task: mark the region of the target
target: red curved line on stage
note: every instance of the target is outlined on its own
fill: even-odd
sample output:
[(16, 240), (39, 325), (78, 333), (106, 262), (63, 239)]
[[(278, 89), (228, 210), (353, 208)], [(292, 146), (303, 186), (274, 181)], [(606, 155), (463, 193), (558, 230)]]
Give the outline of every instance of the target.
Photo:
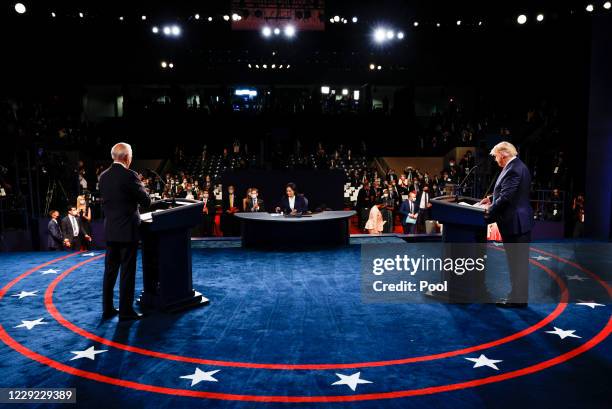
[(54, 259), (34, 267), (28, 270), (12, 280), (0, 290), (0, 299), (2, 299), (11, 287), (12, 287), (17, 283), (31, 274), (40, 269), (47, 266), (52, 264), (80, 254), (82, 251), (71, 253), (64, 256), (60, 257)]
[(566, 308), (569, 296), (566, 285), (559, 276), (547, 267), (534, 260), (529, 261), (547, 272), (558, 284), (562, 292), (560, 302), (550, 314), (537, 323), (521, 331), (503, 338), (474, 346), (441, 353), (400, 359), (368, 362), (323, 364), (286, 364), (258, 363), (207, 359), (170, 354), (146, 349), (121, 343), (101, 337), (87, 331), (64, 318), (53, 303), (53, 292), (60, 281), (73, 271), (85, 264), (101, 257), (97, 257), (79, 263), (67, 269), (53, 281), (46, 291), (44, 300), (48, 311), (60, 324), (72, 331), (84, 337), (103, 344), (127, 351), (157, 358), (205, 365), (276, 370), (319, 370), (376, 367), (399, 365), (442, 359), (456, 356), (490, 348), (507, 343), (528, 335), (544, 327), (558, 317)]
[(540, 249), (534, 248), (530, 248), (531, 250), (554, 258), (557, 260), (572, 266), (585, 273), (589, 275), (605, 288), (608, 293), (611, 298), (612, 296), (612, 287), (610, 286), (597, 275), (586, 268), (576, 263), (556, 255)]
[(457, 390), (490, 384), (538, 372), (569, 360), (591, 349), (608, 337), (612, 330), (612, 316), (605, 327), (594, 337), (575, 349), (556, 357), (528, 367), (498, 375), (459, 383), (407, 390), (389, 392), (354, 395), (312, 396), (246, 395), (197, 391), (164, 387), (157, 386), (119, 379), (75, 368), (41, 355), (20, 344), (8, 335), (0, 324), (0, 339), (16, 351), (29, 358), (56, 369), (73, 375), (97, 381), (133, 389), (176, 396), (194, 397), (211, 399), (262, 402), (283, 402), (288, 403), (311, 402), (339, 402), (387, 399), (426, 395)]

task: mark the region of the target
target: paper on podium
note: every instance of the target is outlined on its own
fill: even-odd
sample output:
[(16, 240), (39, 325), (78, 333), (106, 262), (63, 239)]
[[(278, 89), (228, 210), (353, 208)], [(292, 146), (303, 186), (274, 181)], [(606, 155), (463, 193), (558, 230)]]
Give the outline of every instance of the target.
[(478, 203), (470, 204), (466, 202), (460, 202), (457, 204), (470, 207), (473, 207), (485, 209), (486, 207), (485, 205)]

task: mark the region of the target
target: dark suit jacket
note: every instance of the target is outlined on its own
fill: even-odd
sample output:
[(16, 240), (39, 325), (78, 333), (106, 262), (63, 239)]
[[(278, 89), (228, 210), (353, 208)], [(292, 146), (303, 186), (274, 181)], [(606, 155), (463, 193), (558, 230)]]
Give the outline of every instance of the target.
[(47, 245), (48, 249), (63, 249), (63, 235), (60, 228), (59, 223), (51, 219), (48, 224), (48, 243)]
[(499, 176), (495, 186), (492, 198), (492, 204), (489, 209), (489, 219), (496, 222), (502, 236), (507, 235), (512, 235), (523, 234), (531, 231), (533, 224), (533, 210), (530, 203), (530, 190), (531, 178), (530, 173), (526, 165), (517, 157), (510, 162), (506, 166), (502, 171)]
[(206, 208), (208, 209), (208, 216), (210, 217), (214, 217), (216, 213), (216, 211), (215, 200), (209, 197), (206, 204)]
[(411, 212), (410, 204), (410, 200), (404, 200), (401, 205), (399, 211), (399, 213), (403, 215), (400, 219), (401, 219), (401, 224), (404, 225), (406, 224), (406, 217), (410, 214), (418, 213), (418, 206), (416, 202), (412, 202), (412, 210)]
[[(223, 212), (224, 212), (230, 209), (230, 206), (229, 193), (226, 192), (223, 196), (222, 203), (222, 208)], [(234, 195), (233, 204), (235, 208), (241, 209), (242, 207), (242, 199), (238, 197), (238, 196), (235, 191), (233, 194)]]
[[(75, 238), (74, 233), (71, 221), (68, 215), (61, 220), (61, 230), (63, 234), (63, 239), (67, 239), (71, 241)], [(79, 232), (78, 237), (84, 237), (87, 233), (82, 222), (81, 217), (75, 217)]]
[[(299, 213), (303, 213), (307, 211), (308, 207), (306, 199), (303, 195), (297, 195), (295, 200), (294, 209)], [(287, 196), (283, 196), (280, 203), (280, 207), (284, 213), (291, 213), (291, 209), (289, 206), (289, 200)]]
[(252, 211), (261, 212), (265, 212), (265, 210), (264, 201), (258, 197), (257, 199), (257, 203), (259, 207), (258, 210), (252, 210), (253, 208), (253, 199), (249, 197), (247, 201), (246, 212), (254, 212)]
[(120, 164), (115, 163), (99, 176), (99, 186), (105, 218), (104, 224), (105, 228), (105, 237), (107, 242), (138, 242), (138, 227), (140, 223), (140, 217), (137, 205), (150, 206), (151, 200), (136, 172), (127, 169)]

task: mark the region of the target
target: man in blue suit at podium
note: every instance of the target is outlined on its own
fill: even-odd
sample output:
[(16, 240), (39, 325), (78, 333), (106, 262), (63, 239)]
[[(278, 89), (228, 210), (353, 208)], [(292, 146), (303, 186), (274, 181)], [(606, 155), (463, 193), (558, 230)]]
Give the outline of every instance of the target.
[[(132, 159), (132, 150), (130, 145), (125, 143), (118, 143), (111, 148), (111, 156), (114, 163), (99, 176), (99, 187), (105, 219), (104, 223), (107, 248), (105, 259), (105, 267), (103, 283), (103, 318), (107, 319), (119, 313), (120, 321), (140, 319), (141, 315), (134, 311), (133, 306), (137, 252), (138, 247), (140, 218), (138, 206), (150, 206), (151, 200), (142, 183), (137, 173), (129, 169)], [(120, 268), (120, 307), (118, 311), (113, 307), (113, 292)]]
[(489, 223), (496, 222), (502, 237), (509, 265), (511, 285), (511, 291), (507, 298), (498, 302), (497, 306), (505, 308), (523, 308), (527, 306), (528, 298), (529, 264), (529, 245), (533, 223), (533, 210), (530, 203), (530, 193), (531, 177), (527, 166), (518, 158), (516, 148), (511, 143), (503, 141), (493, 147), (490, 153), (502, 170), (497, 179), (492, 196), (485, 197), (480, 203), (486, 207), (485, 217)]

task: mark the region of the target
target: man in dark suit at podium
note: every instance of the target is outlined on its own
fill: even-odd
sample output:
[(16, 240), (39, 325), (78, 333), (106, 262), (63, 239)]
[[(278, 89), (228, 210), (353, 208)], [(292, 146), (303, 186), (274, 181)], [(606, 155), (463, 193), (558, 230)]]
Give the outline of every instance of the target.
[(529, 260), (529, 245), (533, 223), (533, 210), (530, 203), (530, 193), (531, 177), (527, 166), (518, 158), (516, 149), (510, 142), (501, 142), (494, 146), (490, 153), (502, 169), (495, 185), (493, 195), (483, 199), (480, 203), (486, 207), (485, 217), (489, 223), (496, 222), (503, 240), (510, 271), (511, 291), (507, 298), (496, 304), (500, 307), (511, 308), (517, 308), (526, 307), (528, 302)]
[[(105, 236), (107, 244), (103, 285), (103, 318), (109, 318), (119, 313), (120, 321), (140, 319), (141, 315), (134, 311), (133, 306), (136, 264), (139, 235), (138, 231), (140, 220), (138, 206), (150, 206), (151, 200), (137, 173), (129, 169), (132, 159), (132, 150), (130, 145), (125, 143), (118, 143), (111, 149), (111, 156), (114, 162), (99, 178), (99, 187), (105, 219)], [(118, 311), (113, 307), (113, 291), (119, 272), (121, 268), (120, 285), (120, 307)]]

